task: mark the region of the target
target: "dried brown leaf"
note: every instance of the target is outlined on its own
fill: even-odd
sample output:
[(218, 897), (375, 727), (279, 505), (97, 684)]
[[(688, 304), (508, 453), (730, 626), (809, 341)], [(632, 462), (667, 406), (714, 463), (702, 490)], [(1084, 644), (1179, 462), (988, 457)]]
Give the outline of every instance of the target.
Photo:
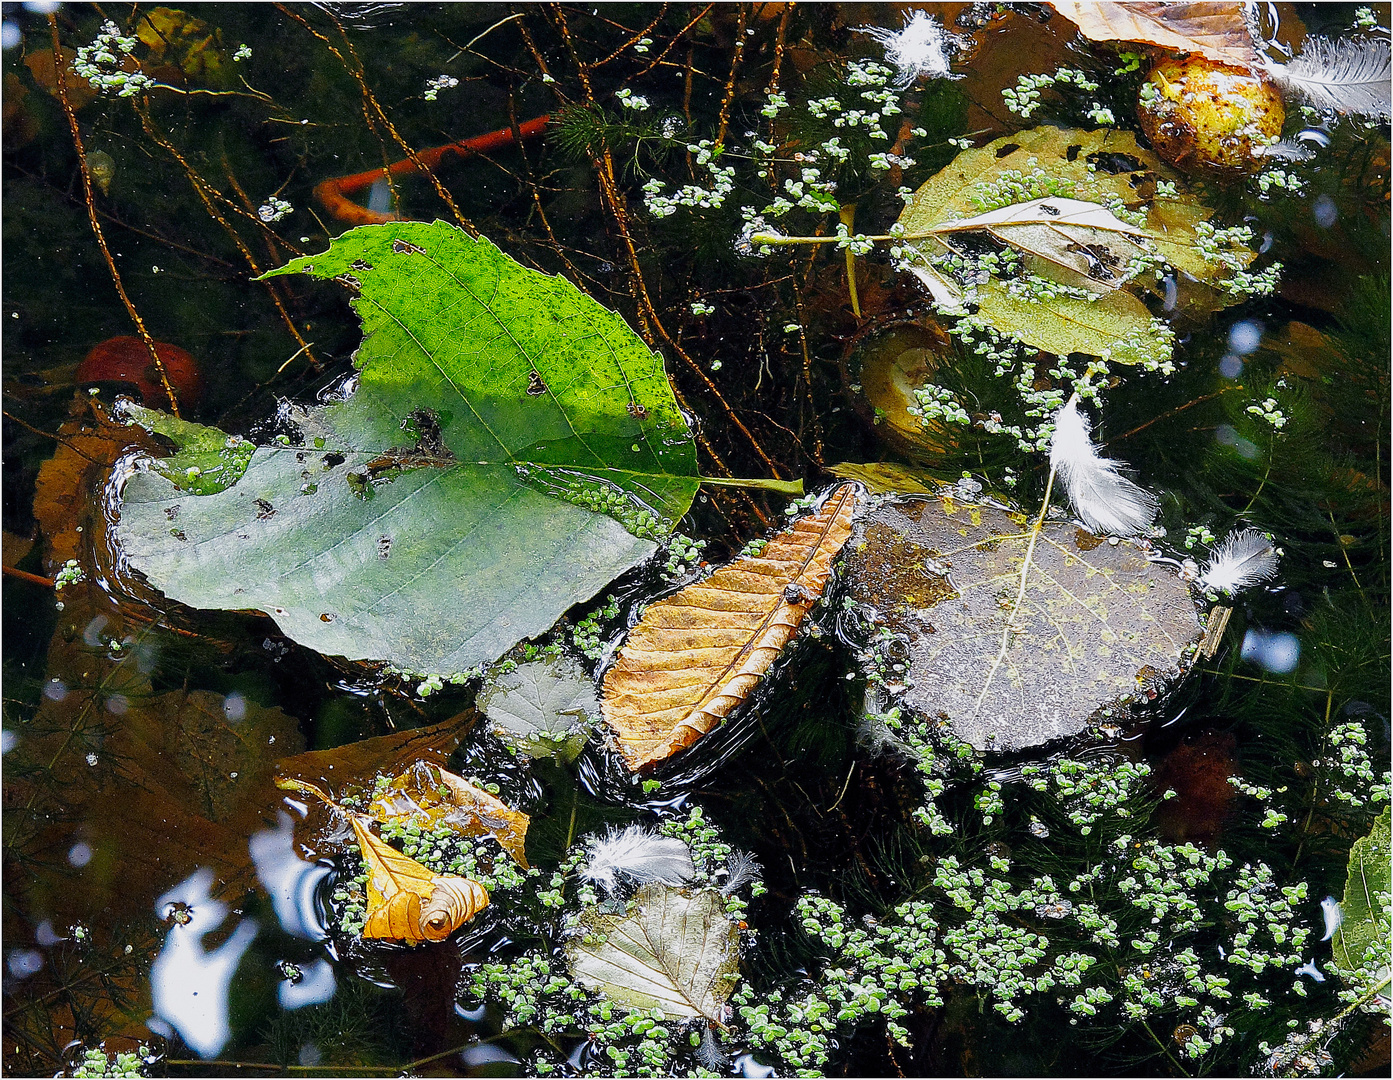
[(372, 833), (363, 818), (356, 815), (350, 820), (364, 860), (368, 868), (367, 897), (367, 917), (362, 933), (365, 938), (402, 941), (408, 944), (442, 940), (489, 904), (488, 892), (478, 882), (462, 877), (437, 875), (426, 867), (391, 847)]
[(1233, 2), (1168, 3), (1151, 0), (1100, 3), (1095, 0), (1051, 0), (1051, 6), (1076, 26), (1085, 38), (1094, 42), (1127, 42), (1198, 54), (1217, 62), (1245, 67), (1254, 67), (1260, 62), (1244, 18), (1243, 5)]
[(653, 766), (695, 742), (745, 699), (792, 636), (825, 587), (831, 561), (849, 537), (858, 488), (847, 484), (833, 493), (818, 512), (796, 521), (790, 530), (771, 539), (759, 555), (740, 559), (648, 608), (604, 678), (603, 717), (618, 736), (621, 753), (633, 771)]
[(513, 809), (489, 792), (446, 770), (421, 762), (393, 779), (382, 793), (372, 800), (367, 812), (377, 821), (415, 821), (424, 827), (433, 827), (442, 822), (466, 836), (492, 835), (517, 863), (526, 868), (525, 839), (530, 820), (527, 814)]
[(477, 720), (477, 713), (469, 709), (441, 723), (362, 740), (326, 750), (313, 751), (277, 760), (277, 773), (280, 778), (311, 783), (330, 790), (341, 790), (348, 782), (365, 777), (371, 778), (375, 771), (403, 771), (416, 761), (442, 767)]

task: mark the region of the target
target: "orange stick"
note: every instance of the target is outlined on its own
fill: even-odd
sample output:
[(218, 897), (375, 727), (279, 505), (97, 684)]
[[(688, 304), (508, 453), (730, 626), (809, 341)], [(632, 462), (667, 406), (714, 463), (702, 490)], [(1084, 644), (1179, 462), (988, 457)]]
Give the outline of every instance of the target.
[[(336, 219), (351, 225), (377, 224), (399, 219), (396, 214), (384, 214), (368, 209), (353, 201), (350, 196), (360, 192), (388, 176), (401, 176), (418, 171), (416, 162), (409, 158), (398, 161), (387, 167), (323, 181), (314, 188), (314, 198)], [(432, 169), (448, 155), (466, 156), (486, 153), (512, 145), (515, 141), (513, 128), (505, 128), (444, 146), (421, 151), (416, 157), (424, 167)], [(516, 132), (523, 138), (529, 138), (542, 133), (552, 118), (545, 114), (520, 125)]]

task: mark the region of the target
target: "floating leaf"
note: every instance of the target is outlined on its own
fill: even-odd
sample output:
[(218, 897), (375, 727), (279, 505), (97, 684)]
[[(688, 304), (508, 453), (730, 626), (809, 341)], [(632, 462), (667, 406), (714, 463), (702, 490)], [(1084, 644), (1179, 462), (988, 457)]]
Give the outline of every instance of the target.
[(443, 824), (466, 836), (492, 835), (520, 866), (526, 867), (525, 840), (530, 821), (528, 815), (509, 807), (495, 796), (445, 769), (419, 762), (388, 783), (387, 788), (375, 797), (368, 808), (369, 815), (379, 822), (413, 821), (427, 828)]
[(1144, 44), (1177, 51), (1197, 53), (1215, 61), (1250, 68), (1260, 62), (1245, 20), (1243, 5), (1229, 2), (1172, 3), (1159, 0), (1129, 0), (1125, 3), (1090, 0), (1050, 0), (1052, 7), (1076, 26), (1083, 37), (1098, 43), (1118, 42)]
[[(345, 283), (364, 325), (357, 386), (344, 401), (287, 414), (299, 432), (291, 445), (257, 446), (241, 479), (217, 494), (196, 495), (150, 468), (125, 484), (118, 539), (131, 562), (170, 598), (198, 607), (265, 610), (294, 639), (325, 654), (389, 661), (406, 670), (453, 674), (494, 659), (519, 640), (545, 631), (565, 611), (656, 550), (654, 542), (687, 510), (698, 486), (694, 443), (658, 357), (618, 318), (565, 280), (523, 268), (485, 240), (474, 240), (446, 223), (397, 222), (351, 230), (320, 255), (298, 259), (274, 273), (304, 272)], [(184, 452), (207, 437), (163, 426)]]
[[(976, 318), (1032, 346), (1061, 356), (1077, 352), (1130, 363), (1167, 360), (1171, 351), (1171, 330), (1154, 317), (1136, 293), (1157, 288), (1154, 268), (1135, 276), (1135, 257), (1179, 271), (1172, 309), (1203, 312), (1237, 301), (1225, 288), (1225, 280), (1251, 263), (1254, 253), (1235, 241), (1217, 244), (1201, 237), (1212, 212), (1188, 191), (1187, 181), (1124, 131), (1081, 131), (1044, 126), (1002, 137), (984, 147), (963, 152), (917, 191), (898, 221), (937, 275), (978, 306)], [(1014, 251), (1020, 264), (1013, 270), (981, 263), (981, 243)]]
[(848, 538), (857, 501), (856, 488), (848, 484), (833, 492), (818, 512), (796, 521), (790, 530), (771, 539), (759, 554), (737, 560), (647, 609), (604, 679), (603, 713), (617, 735), (622, 756), (633, 771), (649, 767), (697, 741), (742, 702), (777, 657), (824, 589), (831, 561)]
[[(1082, 731), (1094, 717), (1125, 708), (1125, 702), (1155, 697), (1162, 685), (1187, 671), (1202, 632), (1188, 586), (1130, 542), (1109, 543), (1063, 522), (1046, 522), (1031, 549), (1031, 522), (999, 508), (943, 499), (908, 499), (874, 510), (859, 525), (845, 559), (853, 597), (876, 608), (885, 628), (906, 638), (905, 702), (924, 715), (947, 722), (958, 737), (980, 748), (1011, 750), (1040, 744)], [(1031, 558), (1023, 595), (1020, 590), (1022, 563)]]
[(1373, 983), (1373, 990), (1381, 980), (1386, 991), (1390, 968), (1390, 925), (1393, 921), (1393, 897), (1390, 893), (1390, 812), (1386, 806), (1367, 835), (1351, 844), (1345, 890), (1341, 905), (1342, 921), (1332, 941), (1332, 955), (1337, 966), (1347, 974), (1358, 972)]
[(428, 765), (443, 766), (477, 720), (476, 713), (471, 709), (441, 723), (362, 740), (325, 750), (312, 751), (278, 760), (276, 766), (278, 778), (314, 785), (318, 789), (341, 790), (349, 781), (370, 777), (376, 770), (391, 773), (403, 771), (420, 761)]
[(593, 680), (571, 660), (560, 657), (541, 661), (519, 664), (513, 670), (490, 673), (475, 702), (486, 714), (496, 735), (515, 749), (533, 758), (556, 756), (567, 762), (574, 760), (584, 747), (593, 716), (599, 715), (600, 707)]
[(408, 944), (442, 940), (484, 908), (489, 902), (488, 892), (478, 882), (462, 877), (437, 875), (424, 866), (391, 847), (372, 833), (361, 816), (355, 815), (350, 820), (368, 871), (366, 920), (362, 933), (365, 938), (402, 941)]
[(873, 494), (897, 493), (908, 494), (933, 494), (947, 485), (923, 470), (892, 462), (842, 463), (827, 467), (828, 472), (840, 478), (861, 483)]
[(637, 890), (626, 915), (606, 915), (591, 907), (583, 917), (580, 935), (565, 947), (572, 973), (579, 982), (637, 1010), (656, 1008), (672, 1019), (698, 1019), (720, 1024), (722, 1007), (733, 989), (737, 975), (739, 952), (739, 930), (725, 913), (725, 901), (716, 890), (688, 892), (661, 884), (648, 884)]

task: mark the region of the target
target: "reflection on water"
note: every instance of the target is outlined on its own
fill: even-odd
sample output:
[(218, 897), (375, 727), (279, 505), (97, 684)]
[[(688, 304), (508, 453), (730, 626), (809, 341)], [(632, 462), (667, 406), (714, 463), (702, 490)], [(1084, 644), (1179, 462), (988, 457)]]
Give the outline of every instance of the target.
[(284, 930), (293, 936), (313, 941), (322, 941), (328, 937), (316, 900), (318, 885), (332, 872), (329, 866), (309, 863), (297, 857), (293, 844), (293, 818), (283, 811), (278, 813), (278, 829), (259, 831), (250, 838), (250, 852), (259, 880), (272, 900), (276, 916)]
[(301, 968), (302, 977), (297, 980), (286, 979), (278, 985), (278, 1001), (283, 1009), (292, 1010), (329, 1001), (333, 997), (337, 986), (332, 964), (323, 958)]
[(175, 922), (151, 971), (151, 987), (155, 1018), (150, 1023), (151, 1029), (166, 1035), (173, 1029), (200, 1057), (209, 1058), (219, 1054), (230, 1038), (228, 1011), (229, 988), (238, 964), (259, 930), (255, 920), (242, 919), (224, 944), (212, 952), (204, 949), (201, 937), (221, 926), (228, 914), (228, 906), (212, 898), (209, 889), (213, 881), (213, 872), (203, 867), (155, 901), (158, 917)]

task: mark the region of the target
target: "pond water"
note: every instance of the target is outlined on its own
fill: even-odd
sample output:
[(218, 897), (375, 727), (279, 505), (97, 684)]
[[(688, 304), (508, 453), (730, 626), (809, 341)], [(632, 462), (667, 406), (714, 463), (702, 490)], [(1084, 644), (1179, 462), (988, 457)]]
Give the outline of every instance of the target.
[[(3, 1054), (8, 1075), (1386, 1075), (1388, 1067), (1389, 529), (1389, 5), (1276, 4), (1189, 24), (1176, 4), (1145, 20), (1078, 4), (97, 5), (4, 4)], [(766, 593), (779, 634), (727, 655), (750, 669), (692, 731), (632, 737), (622, 751), (600, 707), (628, 664), (635, 724), (738, 628), (699, 622), (750, 584), (728, 561), (768, 574), (797, 564)], [(502, 480), (456, 441), (474, 407), (510, 451)], [(598, 434), (612, 463), (651, 448), (652, 469), (594, 468), (566, 438)], [(436, 473), (457, 486), (427, 514), (392, 500)], [(498, 245), (485, 298), (466, 275), (469, 234)], [(464, 877), (439, 934), (409, 903)], [(401, 924), (363, 860), (392, 863)], [(676, 650), (657, 685), (633, 640)], [(531, 358), (505, 395), (506, 337)], [(1182, 69), (1164, 56), (1189, 48), (1229, 64)], [(240, 498), (248, 535), (213, 519)]]

